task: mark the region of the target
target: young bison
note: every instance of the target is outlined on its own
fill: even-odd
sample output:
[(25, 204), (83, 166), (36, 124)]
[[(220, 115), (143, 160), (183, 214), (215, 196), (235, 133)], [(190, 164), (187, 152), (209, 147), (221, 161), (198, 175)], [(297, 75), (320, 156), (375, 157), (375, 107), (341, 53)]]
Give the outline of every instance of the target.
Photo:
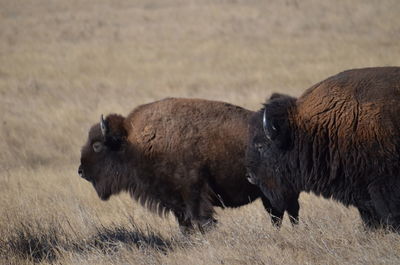
[(195, 99), (180, 99), (170, 98), (137, 107), (125, 119), (122, 115), (111, 114), (90, 129), (87, 143), (82, 149), (80, 166), (78, 172), (81, 177), (91, 182), (101, 199), (106, 200), (112, 195), (124, 191), (129, 192), (132, 197), (148, 208), (161, 214), (171, 211), (176, 216), (182, 232), (190, 232), (196, 225), (202, 233), (205, 228), (215, 223), (213, 206), (226, 207), (238, 207), (249, 203), (260, 197), (266, 210), (271, 214), (273, 224), (279, 226), (285, 209), (287, 209), (293, 223), (297, 223), (299, 207), (298, 202), (298, 193), (292, 196), (287, 208), (277, 211), (260, 191), (258, 187), (247, 182), (244, 163), (246, 144), (248, 136), (248, 121), (253, 112), (227, 103)]
[(286, 206), (286, 198), (292, 194), (306, 191), (342, 202), (345, 206), (352, 205), (357, 207), (364, 223), (369, 227), (374, 228), (382, 226), (388, 226), (396, 229), (400, 229), (400, 67), (383, 67), (351, 70), (340, 73), (321, 82), (310, 88), (298, 99), (283, 95), (275, 94), (265, 104), (263, 109), (252, 116), (250, 123), (250, 141), (247, 152), (247, 163), (251, 182), (258, 184), (273, 206), (281, 212)]

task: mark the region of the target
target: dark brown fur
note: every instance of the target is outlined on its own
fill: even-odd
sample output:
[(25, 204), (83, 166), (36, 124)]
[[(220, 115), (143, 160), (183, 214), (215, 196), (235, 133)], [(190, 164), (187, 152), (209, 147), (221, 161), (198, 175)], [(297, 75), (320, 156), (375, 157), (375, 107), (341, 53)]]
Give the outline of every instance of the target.
[[(285, 208), (287, 193), (306, 191), (342, 202), (345, 206), (352, 205), (358, 208), (363, 221), (369, 227), (390, 226), (398, 230), (400, 225), (400, 67), (382, 67), (350, 70), (335, 75), (311, 87), (298, 99), (282, 95), (276, 95), (267, 101), (263, 109), (253, 115), (250, 124), (250, 141), (247, 153), (247, 163), (254, 181), (259, 185), (274, 207), (281, 209)], [(263, 117), (264, 109), (266, 114), (266, 126), (263, 128)]]
[[(244, 155), (248, 136), (248, 121), (253, 112), (227, 103), (195, 99), (177, 99), (171, 98), (140, 106), (133, 110), (126, 118), (115, 114), (109, 115), (105, 120), (107, 132), (105, 138), (100, 129), (100, 123), (91, 128), (87, 143), (82, 150), (80, 173), (83, 177), (92, 182), (100, 198), (104, 200), (121, 191), (127, 191), (134, 198), (150, 209), (161, 214), (172, 211), (177, 218), (181, 228), (186, 231), (196, 225), (202, 230), (204, 226), (215, 223), (213, 206), (228, 207), (237, 207), (247, 204), (260, 197), (267, 211), (273, 215), (272, 219), (275, 224), (279, 225), (284, 212), (275, 210), (257, 186), (249, 184), (245, 177)], [(298, 216), (298, 193), (288, 210), (296, 223)], [(101, 151), (95, 152), (92, 145), (100, 143)]]

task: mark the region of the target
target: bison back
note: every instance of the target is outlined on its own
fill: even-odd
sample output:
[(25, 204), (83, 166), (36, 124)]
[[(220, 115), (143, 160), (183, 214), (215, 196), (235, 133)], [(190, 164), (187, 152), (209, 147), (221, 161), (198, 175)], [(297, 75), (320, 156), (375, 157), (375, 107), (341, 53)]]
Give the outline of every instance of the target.
[(245, 176), (244, 158), (248, 132), (248, 121), (253, 112), (224, 102), (195, 99), (170, 98), (137, 107), (127, 118), (125, 125), (128, 129), (128, 140), (136, 146), (144, 156), (153, 162), (154, 174), (167, 178), (168, 182), (178, 186), (188, 182), (198, 183), (199, 178), (207, 178), (208, 183), (226, 206), (240, 206), (259, 197), (260, 193), (256, 187), (248, 183)]
[[(319, 172), (311, 175), (329, 175), (329, 182), (324, 183), (340, 188), (355, 185), (368, 185), (374, 178), (386, 175), (399, 175), (400, 127), (400, 118), (398, 114), (400, 110), (400, 67), (382, 67), (350, 70), (340, 73), (317, 84), (306, 91), (297, 101), (296, 114), (299, 137), (305, 143), (301, 143), (302, 148), (307, 149), (303, 153), (308, 155), (303, 160), (305, 164), (310, 163), (310, 165), (305, 167)], [(334, 183), (336, 183), (344, 184), (340, 187)]]

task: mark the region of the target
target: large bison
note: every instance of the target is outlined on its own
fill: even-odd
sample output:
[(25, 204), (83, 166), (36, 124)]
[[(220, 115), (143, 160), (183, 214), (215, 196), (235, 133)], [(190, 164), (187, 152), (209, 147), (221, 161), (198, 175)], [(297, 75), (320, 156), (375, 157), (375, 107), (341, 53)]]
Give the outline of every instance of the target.
[(293, 223), (297, 222), (299, 209), (298, 194), (291, 194), (287, 208), (277, 211), (257, 187), (247, 182), (244, 163), (246, 146), (248, 137), (248, 121), (253, 112), (227, 103), (206, 100), (170, 98), (137, 107), (126, 117), (114, 114), (109, 115), (91, 128), (86, 145), (81, 150), (81, 164), (78, 171), (81, 177), (91, 182), (101, 199), (106, 200), (112, 195), (124, 191), (129, 192), (132, 197), (148, 208), (160, 214), (171, 211), (176, 217), (183, 232), (189, 232), (197, 226), (201, 231), (215, 223), (213, 206), (226, 207), (238, 207), (249, 203), (260, 197), (266, 210), (272, 215), (272, 223), (279, 226), (284, 212), (287, 209)]
[(265, 103), (264, 107), (251, 118), (249, 129), (249, 142), (246, 158), (249, 180), (259, 186), (275, 208), (281, 211), (286, 207), (286, 198), (292, 194), (306, 191), (342, 202), (345, 206), (352, 205), (358, 209), (364, 223), (369, 227), (374, 228), (383, 226), (398, 229), (400, 225), (400, 67), (384, 67), (349, 70), (335, 75), (311, 87), (298, 99), (276, 93)]

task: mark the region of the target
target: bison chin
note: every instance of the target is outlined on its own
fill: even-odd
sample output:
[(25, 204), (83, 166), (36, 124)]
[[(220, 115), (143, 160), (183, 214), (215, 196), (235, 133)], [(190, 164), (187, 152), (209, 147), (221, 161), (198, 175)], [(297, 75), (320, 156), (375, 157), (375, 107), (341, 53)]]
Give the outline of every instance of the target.
[(100, 185), (93, 182), (92, 184), (96, 191), (98, 195), (101, 200), (106, 201), (111, 197), (112, 193), (110, 190)]
[(98, 193), (99, 196), (101, 200), (105, 201), (109, 200), (110, 196), (111, 198), (111, 193), (104, 193), (100, 194)]
[(268, 189), (264, 186), (266, 185), (259, 185), (259, 187), (261, 190), (271, 203), (272, 207), (281, 212), (284, 212), (287, 208), (287, 202), (283, 199), (285, 198), (282, 193), (275, 189)]

